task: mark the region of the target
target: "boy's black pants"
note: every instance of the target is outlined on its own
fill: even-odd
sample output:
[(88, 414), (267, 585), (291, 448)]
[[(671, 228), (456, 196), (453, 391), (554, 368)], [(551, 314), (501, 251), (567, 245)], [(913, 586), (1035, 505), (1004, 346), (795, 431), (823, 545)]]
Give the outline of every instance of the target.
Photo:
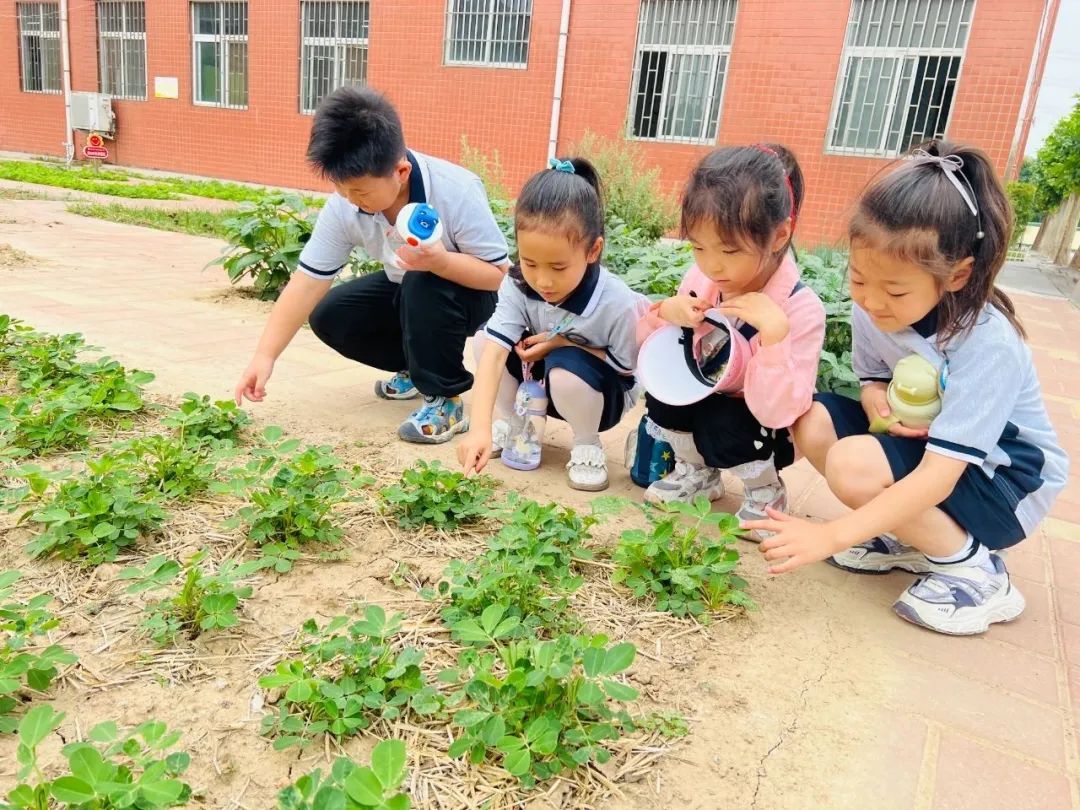
[(494, 292), (469, 289), (432, 273), (419, 271), (406, 272), (401, 284), (393, 283), (382, 270), (332, 288), (312, 312), (308, 322), (316, 336), (345, 357), (388, 372), (408, 370), (417, 389), (426, 396), (456, 396), (472, 388), (473, 375), (464, 368), (464, 343), (489, 319), (494, 310), (497, 297)]

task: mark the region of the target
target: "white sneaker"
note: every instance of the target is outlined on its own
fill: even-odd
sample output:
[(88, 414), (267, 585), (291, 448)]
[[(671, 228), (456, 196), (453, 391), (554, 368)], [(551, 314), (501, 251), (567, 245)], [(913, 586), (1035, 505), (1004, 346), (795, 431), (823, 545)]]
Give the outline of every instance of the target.
[[(766, 511), (770, 508), (782, 512), (787, 513), (787, 496), (786, 487), (780, 480), (776, 483), (744, 490), (744, 494), (742, 503), (736, 514), (740, 521), (766, 520), (770, 518)], [(756, 530), (746, 534), (743, 539), (754, 541), (760, 541), (772, 536), (775, 533), (762, 530)]]
[(991, 570), (983, 566), (937, 565), (908, 588), (893, 605), (894, 612), (905, 620), (938, 632), (951, 635), (971, 635), (985, 632), (992, 623), (1010, 621), (1020, 616), (1026, 605), (1022, 595), (1012, 584), (1004, 564), (996, 554), (990, 554)]
[(573, 489), (593, 492), (608, 489), (609, 481), (605, 454), (602, 447), (595, 445), (576, 445), (572, 448), (570, 459), (566, 466), (570, 485)]
[(885, 574), (895, 569), (921, 574), (931, 572), (933, 566), (923, 553), (913, 547), (904, 544), (892, 534), (883, 534), (867, 542), (857, 545), (830, 557), (825, 561), (834, 566), (851, 572), (869, 574)]
[(492, 422), (492, 445), (490, 458), (495, 459), (500, 458), (503, 450), (509, 439), (509, 423), (505, 420), (499, 419)]
[(646, 502), (657, 504), (679, 501), (691, 504), (698, 496), (706, 496), (711, 502), (723, 497), (725, 490), (721, 470), (704, 466), (697, 466), (685, 461), (677, 460), (674, 469), (665, 477), (651, 484), (647, 489), (644, 496)]

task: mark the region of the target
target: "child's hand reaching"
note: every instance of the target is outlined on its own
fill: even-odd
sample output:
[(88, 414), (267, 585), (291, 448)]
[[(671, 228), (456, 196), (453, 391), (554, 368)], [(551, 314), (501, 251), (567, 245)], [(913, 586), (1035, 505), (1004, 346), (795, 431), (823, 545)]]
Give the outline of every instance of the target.
[(786, 314), (774, 300), (763, 293), (756, 292), (743, 294), (721, 302), (719, 308), (726, 316), (740, 320), (756, 328), (762, 346), (774, 345), (784, 340), (790, 332), (790, 323)]
[(661, 303), (658, 311), (661, 318), (676, 326), (687, 328), (695, 328), (703, 323), (706, 312), (713, 306), (706, 301), (692, 296), (678, 295), (667, 299)]
[(770, 574), (779, 574), (789, 572), (810, 563), (821, 561), (843, 550), (835, 545), (834, 533), (827, 524), (817, 523), (791, 516), (770, 508), (766, 510), (770, 519), (742, 522), (742, 529), (774, 532), (773, 536), (766, 538), (759, 546), (766, 560), (776, 563), (767, 568)]
[(466, 475), (473, 473), (480, 473), (491, 458), (492, 448), (491, 428), (480, 425), (473, 425), (472, 429), (458, 441), (457, 450), (458, 459)]

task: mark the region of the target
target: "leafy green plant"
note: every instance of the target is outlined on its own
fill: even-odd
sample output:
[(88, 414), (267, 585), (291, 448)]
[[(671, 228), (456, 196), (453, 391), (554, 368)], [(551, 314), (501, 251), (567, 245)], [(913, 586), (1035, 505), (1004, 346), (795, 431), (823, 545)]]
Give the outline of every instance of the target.
[(249, 415), (231, 400), (217, 401), (212, 402), (209, 396), (188, 392), (176, 409), (161, 420), (165, 426), (175, 429), (183, 443), (209, 439), (235, 441), (239, 439), (241, 432), (250, 422)]
[(629, 714), (616, 704), (636, 699), (638, 692), (614, 677), (632, 665), (637, 650), (628, 642), (608, 647), (606, 637), (581, 638), (568, 636), (548, 641), (522, 641), (497, 644), (495, 651), (466, 651), (459, 657), (458, 666), (440, 673), (439, 680), (454, 686), (459, 707), (453, 716), (453, 724), (462, 730), (449, 748), (450, 757), (466, 756), (476, 764), (491, 756), (527, 786), (593, 761), (604, 764), (611, 756), (604, 744), (635, 728)]
[(316, 212), (310, 211), (298, 195), (281, 193), (267, 195), (258, 201), (241, 204), (236, 215), (223, 221), (229, 242), (222, 255), (211, 264), (222, 264), (231, 282), (235, 284), (246, 278), (250, 278), (257, 293), (262, 300), (276, 299), (297, 267), (301, 251), (311, 235), (316, 219)]
[(56, 556), (62, 559), (80, 559), (92, 565), (114, 560), (120, 550), (135, 545), (140, 537), (156, 531), (168, 516), (155, 496), (140, 489), (140, 479), (126, 454), (114, 453), (87, 460), (87, 473), (61, 482), (51, 497), (38, 508), (30, 510), (22, 515), (20, 522), (28, 520), (40, 525), (41, 531), (27, 543), (26, 550), (32, 556)]
[(604, 258), (605, 265), (614, 272), (620, 274), (631, 288), (655, 299), (670, 297), (676, 294), (683, 278), (694, 262), (692, 250), (687, 242), (659, 241), (641, 230), (633, 227), (619, 218), (609, 218), (607, 223)]
[(259, 679), (260, 687), (285, 689), (278, 711), (263, 716), (263, 733), (276, 737), (274, 747), (278, 749), (307, 744), (316, 736), (324, 733), (340, 738), (352, 735), (369, 726), (374, 718), (393, 719), (408, 711), (422, 716), (434, 714), (441, 709), (442, 701), (437, 691), (425, 682), (419, 667), (424, 652), (411, 647), (398, 647), (393, 639), (401, 633), (402, 613), (387, 617), (382, 607), (370, 605), (365, 608), (364, 619), (352, 622), (348, 616), (338, 616), (321, 629), (313, 619), (306, 622), (299, 656), (279, 663), (272, 674)]
[(397, 516), (402, 526), (411, 527), (426, 524), (449, 528), (476, 522), (490, 514), (488, 503), (497, 484), (490, 476), (466, 476), (459, 472), (446, 469), (438, 462), (420, 461), (403, 472), (400, 482), (381, 491), (381, 497), (391, 513)]
[(826, 331), (818, 375), (818, 389), (858, 398), (860, 385), (851, 365), (852, 334), (851, 327), (851, 314), (852, 302), (846, 285), (848, 257), (845, 251), (820, 247), (817, 251), (800, 253), (798, 259), (802, 279), (818, 296), (824, 306), (826, 317)]
[(343, 531), (332, 522), (331, 513), (335, 507), (353, 497), (352, 491), (374, 481), (356, 468), (348, 470), (328, 446), (310, 446), (300, 451), (299, 439), (282, 439), (283, 431), (278, 427), (268, 427), (262, 435), (266, 445), (253, 451), (253, 458), (246, 467), (232, 470), (228, 482), (213, 482), (211, 490), (235, 495), (248, 501), (225, 525), (228, 529), (246, 525), (248, 537), (263, 549), (264, 555), (273, 557), (278, 571), (288, 571), (295, 556), (286, 553), (308, 543), (334, 543), (340, 538)]
[(335, 761), (328, 775), (324, 779), (321, 770), (317, 769), (300, 777), (294, 784), (282, 790), (278, 795), (278, 810), (408, 810), (411, 805), (408, 795), (397, 792), (406, 776), (406, 753), (404, 743), (398, 740), (383, 740), (376, 745), (372, 752), (369, 767), (359, 766), (349, 759), (342, 757)]
[(652, 528), (629, 530), (623, 533), (613, 557), (616, 566), (612, 576), (613, 583), (624, 585), (637, 597), (655, 600), (657, 609), (670, 612), (678, 616), (702, 616), (729, 606), (751, 609), (754, 605), (746, 591), (747, 583), (734, 573), (740, 554), (731, 544), (741, 534), (738, 519), (729, 514), (712, 512), (710, 501), (700, 496), (693, 504), (673, 503), (642, 508)]
[(184, 752), (166, 753), (179, 742), (180, 732), (169, 731), (163, 722), (147, 721), (127, 734), (122, 734), (114, 722), (101, 723), (90, 730), (88, 742), (69, 743), (60, 750), (69, 767), (63, 775), (49, 781), (43, 777), (37, 755), (37, 746), (58, 728), (64, 717), (47, 704), (30, 709), (20, 724), (17, 757), (20, 781), (34, 774), (33, 784), (23, 781), (7, 794), (7, 803), (0, 803), (0, 810), (121, 810), (127, 808), (150, 810), (186, 805), (191, 797), (191, 787), (178, 779), (190, 766), (190, 756)]
[(656, 240), (675, 227), (678, 220), (678, 209), (673, 197), (662, 188), (660, 169), (649, 167), (639, 146), (623, 138), (611, 139), (587, 131), (578, 143), (569, 148), (568, 154), (585, 156), (595, 165), (602, 180), (607, 216), (625, 222), (629, 227), (641, 231), (649, 240)]
[(20, 576), (19, 571), (0, 571), (0, 733), (10, 733), (18, 727), (14, 712), (24, 701), (23, 694), (30, 692), (42, 693), (47, 691), (58, 674), (58, 667), (75, 663), (78, 659), (59, 645), (50, 644), (41, 649), (35, 642), (36, 638), (45, 635), (59, 624), (59, 620), (45, 608), (53, 600), (49, 594), (38, 594), (25, 601), (14, 599), (13, 586)]
[(598, 513), (582, 516), (571, 509), (552, 504), (542, 506), (534, 501), (513, 499), (505, 516), (507, 521), (488, 542), (488, 552), (470, 561), (454, 560), (450, 562), (438, 587), (438, 594), (448, 602), (441, 617), (457, 639), (471, 643), (488, 643), (489, 632), (478, 632), (483, 617), (496, 608), (506, 615), (507, 628), (498, 637), (526, 637), (575, 631), (581, 624), (569, 611), (569, 598), (584, 581), (575, 564), (594, 555), (582, 545), (590, 538), (590, 530), (599, 520)]
[(164, 588), (182, 574), (182, 584), (176, 593), (148, 606), (143, 628), (158, 644), (172, 643), (181, 635), (193, 640), (205, 631), (236, 626), (238, 621), (241, 602), (252, 595), (252, 586), (240, 583), (269, 564), (262, 559), (240, 563), (229, 560), (223, 562), (215, 571), (206, 569), (203, 564), (207, 559), (207, 552), (199, 551), (181, 565), (163, 555), (154, 556), (144, 566), (124, 569), (118, 577), (122, 580), (132, 580), (126, 592), (133, 593)]
[(213, 448), (205, 443), (186, 444), (170, 436), (152, 435), (131, 440), (121, 450), (130, 457), (133, 471), (141, 478), (140, 491), (153, 493), (169, 500), (185, 500), (208, 489), (216, 469)]

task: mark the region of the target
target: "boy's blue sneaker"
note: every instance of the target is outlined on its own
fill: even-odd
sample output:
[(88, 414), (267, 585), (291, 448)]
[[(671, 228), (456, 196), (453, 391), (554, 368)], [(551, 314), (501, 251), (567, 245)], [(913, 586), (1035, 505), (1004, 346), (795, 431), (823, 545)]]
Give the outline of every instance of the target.
[(388, 380), (380, 380), (375, 383), (375, 393), (380, 398), (390, 400), (405, 400), (417, 397), (419, 393), (412, 381), (408, 371), (401, 371)]
[(465, 418), (463, 404), (460, 397), (436, 397), (430, 399), (426, 398), (422, 407), (401, 424), (398, 431), (398, 437), (406, 442), (428, 444), (435, 444), (447, 442), (456, 434), (469, 431), (469, 421)]

